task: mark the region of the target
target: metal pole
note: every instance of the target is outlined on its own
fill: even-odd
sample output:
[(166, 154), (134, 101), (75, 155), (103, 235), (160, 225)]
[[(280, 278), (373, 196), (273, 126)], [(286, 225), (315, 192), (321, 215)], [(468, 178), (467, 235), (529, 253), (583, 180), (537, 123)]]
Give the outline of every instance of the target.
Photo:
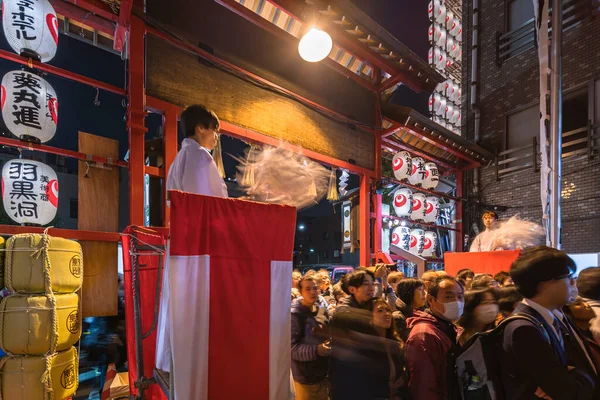
[(562, 0), (553, 0), (552, 17), (551, 67), (551, 133), (550, 162), (551, 171), (550, 184), (551, 189), (550, 210), (551, 215), (550, 226), (550, 239), (552, 247), (559, 249), (561, 248), (561, 195), (562, 155), (562, 24), (563, 20), (562, 11)]

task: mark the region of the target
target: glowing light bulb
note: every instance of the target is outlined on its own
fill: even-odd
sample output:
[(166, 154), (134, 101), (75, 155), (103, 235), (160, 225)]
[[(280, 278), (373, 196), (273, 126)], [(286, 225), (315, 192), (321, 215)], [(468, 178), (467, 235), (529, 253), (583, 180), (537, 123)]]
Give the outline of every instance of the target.
[(298, 50), (301, 57), (308, 62), (318, 62), (326, 58), (332, 50), (333, 44), (330, 35), (323, 31), (313, 27), (303, 36), (299, 43)]

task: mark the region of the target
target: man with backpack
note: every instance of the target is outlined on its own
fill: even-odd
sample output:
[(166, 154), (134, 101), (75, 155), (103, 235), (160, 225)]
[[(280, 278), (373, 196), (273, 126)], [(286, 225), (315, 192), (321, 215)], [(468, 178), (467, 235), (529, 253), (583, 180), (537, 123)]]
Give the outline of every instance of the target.
[(453, 322), (459, 319), (462, 314), (464, 303), (464, 294), (462, 286), (453, 278), (449, 276), (440, 276), (431, 281), (427, 295), (429, 309), (424, 312), (415, 311), (415, 315), (407, 320), (407, 325), (410, 331), (405, 347), (406, 360), (408, 365), (410, 378), (408, 385), (414, 400), (441, 400), (457, 398), (458, 392), (454, 370), (456, 354), (458, 350), (457, 339), (458, 329)]
[(593, 366), (589, 363), (585, 348), (580, 346), (576, 338), (576, 333), (569, 324), (556, 317), (555, 311), (561, 309), (569, 300), (573, 283), (572, 275), (576, 269), (574, 261), (564, 252), (544, 246), (536, 246), (522, 251), (520, 257), (513, 263), (510, 273), (518, 289), (525, 298), (516, 308), (514, 315), (504, 327), (502, 346), (503, 354), (500, 365), (504, 398), (514, 400), (524, 399), (549, 398), (554, 400), (573, 399), (581, 400), (594, 398), (594, 388), (597, 377)]

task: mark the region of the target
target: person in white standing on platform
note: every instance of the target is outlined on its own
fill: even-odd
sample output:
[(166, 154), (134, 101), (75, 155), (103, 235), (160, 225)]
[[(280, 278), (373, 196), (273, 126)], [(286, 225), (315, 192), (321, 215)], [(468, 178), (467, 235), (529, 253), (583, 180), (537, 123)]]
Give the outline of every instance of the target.
[[(201, 105), (192, 105), (185, 109), (180, 116), (180, 122), (186, 138), (182, 141), (182, 145), (169, 170), (166, 185), (166, 190), (176, 190), (210, 196), (228, 198), (227, 188), (210, 153), (216, 147), (218, 139), (219, 119), (214, 112)], [(173, 326), (173, 320), (171, 316), (174, 309), (174, 298), (170, 297), (171, 290), (169, 282), (174, 283), (177, 279), (174, 275), (178, 271), (169, 271), (169, 257), (166, 256), (157, 340), (156, 355), (156, 367), (161, 370), (170, 372), (175, 339), (171, 334)], [(183, 290), (178, 292), (173, 290), (173, 296), (184, 296), (183, 302), (190, 300), (189, 293)], [(193, 350), (193, 343), (188, 343), (189, 348)], [(190, 274), (186, 274), (187, 279), (192, 278)]]
[(497, 227), (498, 217), (496, 213), (491, 211), (483, 213), (482, 219), (485, 227), (485, 231), (476, 236), (470, 248), (470, 252), (483, 252), (496, 250), (491, 248), (494, 237), (494, 231)]

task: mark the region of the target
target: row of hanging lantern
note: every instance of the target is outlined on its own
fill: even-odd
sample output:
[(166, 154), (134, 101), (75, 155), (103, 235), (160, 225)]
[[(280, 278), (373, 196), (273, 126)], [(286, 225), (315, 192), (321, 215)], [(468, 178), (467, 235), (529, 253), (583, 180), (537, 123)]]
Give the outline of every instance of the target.
[[(43, 143), (52, 139), (56, 132), (58, 121), (58, 98), (56, 92), (47, 81), (35, 73), (25, 70), (7, 72), (2, 79), (0, 93), (2, 117), (6, 127), (12, 134), (22, 140), (38, 143)], [(2, 170), (2, 195), (4, 209), (10, 218), (19, 224), (47, 225), (55, 218), (58, 207), (58, 181), (56, 173), (51, 167), (40, 162), (21, 159), (7, 161)], [(2, 21), (4, 34), (11, 48), (18, 54), (40, 62), (48, 62), (55, 56), (58, 44), (58, 20), (54, 9), (48, 0), (2, 0)]]
[(412, 157), (410, 153), (405, 151), (400, 151), (393, 156), (392, 163), (393, 172), (396, 179), (403, 181), (408, 181), (411, 185), (422, 187), (426, 189), (435, 189), (439, 182), (439, 172), (435, 163), (431, 162), (426, 162), (422, 157)]
[(398, 226), (392, 230), (391, 244), (392, 244), (400, 248), (413, 254), (428, 258), (435, 257), (438, 243), (438, 237), (436, 232), (432, 231), (426, 231), (418, 227), (412, 229), (407, 226)]
[(450, 78), (443, 82), (438, 84), (434, 92), (429, 99), (429, 109), (431, 113), (433, 121), (456, 133), (460, 132), (460, 127), (462, 122), (461, 109), (461, 86)]
[(438, 0), (434, 0), (429, 3), (428, 13), (431, 24), (428, 32), (429, 41), (431, 45), (429, 52), (429, 61), (431, 65), (442, 71), (456, 62), (462, 60), (462, 24), (459, 18), (455, 16), (453, 11), (448, 9), (444, 3)]
[(439, 215), (440, 207), (439, 197), (431, 196), (427, 196), (422, 193), (414, 192), (408, 188), (400, 188), (393, 193), (393, 206), (395, 214), (399, 217), (411, 219), (413, 221), (419, 221), (432, 224), (435, 224)]

